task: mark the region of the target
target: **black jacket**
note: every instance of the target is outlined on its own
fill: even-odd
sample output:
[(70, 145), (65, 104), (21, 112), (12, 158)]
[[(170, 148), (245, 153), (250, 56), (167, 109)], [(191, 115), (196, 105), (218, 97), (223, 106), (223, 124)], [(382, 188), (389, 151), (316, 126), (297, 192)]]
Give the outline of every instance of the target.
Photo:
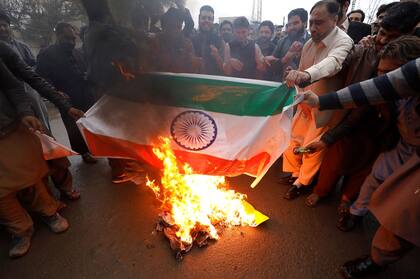
[(49, 81), (59, 90), (66, 93), (70, 98), (73, 105), (77, 108), (84, 111), (88, 110), (94, 104), (94, 99), (93, 94), (87, 80), (87, 71), (83, 55), (81, 51), (73, 48), (69, 48), (63, 45), (56, 44), (49, 47), (39, 54), (37, 64), (37, 72), (43, 77)]
[(6, 66), (15, 77), (25, 82), (38, 92), (41, 96), (49, 100), (61, 110), (63, 111), (67, 111), (70, 109), (71, 105), (55, 88), (39, 75), (19, 57), (19, 55), (7, 44), (3, 42), (0, 42), (0, 57)]
[(369, 35), (371, 35), (371, 26), (368, 24), (363, 23), (359, 22), (350, 22), (349, 27), (347, 33), (353, 40), (355, 44), (359, 43), (360, 40), (365, 37)]
[(0, 138), (3, 137), (14, 130), (17, 126), (17, 124), (21, 117), (35, 115), (31, 108), (32, 103), (30, 98), (26, 93), (22, 83), (16, 79), (3, 62), (0, 58)]

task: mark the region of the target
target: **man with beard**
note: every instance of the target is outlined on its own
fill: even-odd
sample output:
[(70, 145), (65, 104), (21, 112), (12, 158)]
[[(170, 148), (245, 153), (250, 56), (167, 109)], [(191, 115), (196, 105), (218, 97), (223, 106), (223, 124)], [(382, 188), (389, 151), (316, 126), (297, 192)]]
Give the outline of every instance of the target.
[[(271, 39), (272, 39), (274, 31), (274, 24), (270, 21), (263, 21), (260, 25), (258, 29), (258, 38), (256, 43), (260, 48), (263, 55), (264, 56), (270, 56), (273, 52), (276, 46), (274, 44)], [(274, 76), (271, 67), (264, 72), (262, 73), (261, 74), (260, 78), (264, 80), (273, 80)]]
[[(356, 198), (365, 179), (369, 174), (373, 164), (380, 152), (392, 149), (398, 141), (398, 134), (395, 123), (396, 113), (394, 105), (390, 105), (373, 108), (369, 106), (353, 109), (339, 125), (325, 134), (320, 141), (314, 142), (306, 147), (315, 150), (329, 146), (329, 150), (321, 167), (318, 182), (314, 188), (314, 192), (307, 199), (307, 206), (314, 206), (325, 196), (332, 191), (342, 174), (345, 174), (342, 199), (340, 204), (338, 228), (344, 232), (354, 228), (357, 218), (349, 213), (349, 207)], [(380, 31), (376, 37), (373, 45), (365, 47), (358, 44), (344, 63), (348, 70), (345, 86), (374, 77), (379, 61), (378, 53), (391, 41), (413, 31), (418, 20), (419, 5), (415, 3), (399, 3), (388, 10), (388, 14), (381, 23)], [(357, 158), (351, 157), (357, 152), (361, 152)], [(388, 125), (382, 124), (388, 121)]]
[[(293, 70), (288, 73), (286, 80), (288, 86), (303, 86), (303, 84), (310, 84), (304, 89), (315, 91), (319, 96), (343, 86), (342, 78), (337, 74), (342, 70), (343, 63), (353, 47), (353, 42), (347, 34), (336, 26), (340, 7), (334, 2), (325, 0), (317, 2), (311, 10), (310, 29), (312, 38), (305, 45), (302, 51), (302, 56), (300, 61), (299, 70)], [(292, 123), (292, 136), (289, 148), (283, 153), (283, 170), (292, 174), (291, 185), (284, 198), (290, 200), (297, 198), (312, 182), (321, 165), (327, 149), (323, 148), (311, 154), (294, 150), (304, 147), (317, 140), (330, 129), (334, 127), (342, 120), (344, 113), (321, 112), (317, 110), (311, 110), (304, 106), (299, 105)]]
[(278, 43), (271, 56), (266, 56), (265, 61), (268, 65), (272, 65), (274, 74), (274, 80), (279, 81), (283, 81), (284, 75), (286, 68), (293, 69), (298, 69), (302, 49), (304, 44), (310, 39), (310, 36), (306, 30), (308, 18), (308, 12), (302, 8), (298, 8), (291, 11), (288, 15), (288, 32), (287, 36), (281, 39)]
[(214, 9), (208, 5), (201, 7), (199, 17), (199, 30), (197, 34), (192, 37), (192, 42), (194, 47), (195, 55), (201, 58), (203, 64), (202, 69), (202, 73), (212, 75), (223, 75), (223, 62), (222, 55), (224, 52), (224, 43), (222, 39), (214, 32)]
[(230, 43), (233, 39), (233, 25), (230, 21), (226, 20), (224, 20), (220, 25), (220, 34), (222, 38), (225, 43)]
[[(84, 62), (83, 55), (79, 50), (75, 49), (76, 43), (76, 33), (74, 27), (67, 23), (58, 23), (55, 30), (57, 42), (43, 51), (38, 57), (37, 68), (37, 72), (42, 76), (48, 80), (59, 90), (66, 93), (70, 98), (71, 102), (79, 109), (85, 112), (94, 104), (94, 97), (90, 87), (86, 79), (86, 67)], [(62, 119), (66, 128), (72, 148), (81, 155), (85, 163), (95, 163), (96, 161), (90, 154), (85, 142), (74, 120), (69, 117), (67, 113), (60, 111)]]
[(271, 39), (273, 35), (274, 31), (274, 24), (270, 21), (263, 21), (260, 25), (258, 29), (258, 36), (257, 43), (259, 46), (264, 56), (267, 56), (271, 55), (274, 50), (275, 46), (272, 42)]

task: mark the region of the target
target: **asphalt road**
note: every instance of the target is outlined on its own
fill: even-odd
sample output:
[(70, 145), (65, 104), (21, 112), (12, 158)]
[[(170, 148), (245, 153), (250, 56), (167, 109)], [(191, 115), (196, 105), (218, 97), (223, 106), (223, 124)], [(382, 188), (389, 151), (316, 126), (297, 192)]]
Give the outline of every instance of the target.
[[(352, 233), (343, 233), (335, 229), (337, 200), (332, 199), (314, 209), (306, 207), (303, 198), (290, 202), (282, 199), (282, 194), (288, 187), (277, 183), (277, 169), (273, 168), (257, 188), (253, 190), (249, 188), (252, 179), (244, 176), (229, 180), (233, 188), (248, 195), (248, 200), (258, 209), (269, 216), (270, 220), (258, 228), (234, 228), (225, 230), (220, 240), (203, 249), (194, 248), (181, 263), (176, 261), (169, 247), (169, 243), (160, 233), (153, 233), (159, 210), (159, 204), (155, 199), (153, 193), (145, 187), (129, 183), (121, 185), (113, 185), (110, 181), (110, 171), (106, 161), (102, 159), (97, 165), (84, 165), (79, 158), (72, 158), (74, 182), (82, 190), (82, 199), (69, 205), (62, 213), (71, 223), (71, 230), (61, 235), (54, 235), (40, 222), (36, 220), (36, 229), (31, 250), (25, 257), (17, 260), (9, 260), (7, 256), (8, 246), (8, 236), (4, 230), (0, 230), (0, 278), (200, 278), (321, 278), (341, 278), (338, 272), (338, 266), (347, 260), (368, 253), (372, 232), (371, 221)], [(405, 258), (389, 268), (377, 278), (420, 278), (420, 250), (416, 249)], [(66, 142), (66, 134), (55, 113), (52, 120), (54, 133), (61, 142)]]

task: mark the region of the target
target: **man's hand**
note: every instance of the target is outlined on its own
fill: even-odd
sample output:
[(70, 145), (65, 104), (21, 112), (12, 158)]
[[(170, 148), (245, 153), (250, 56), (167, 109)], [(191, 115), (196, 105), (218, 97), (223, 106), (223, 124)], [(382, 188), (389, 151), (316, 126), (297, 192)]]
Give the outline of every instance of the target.
[(210, 51), (211, 51), (210, 53), (213, 58), (217, 60), (218, 59), (220, 58), (221, 60), (221, 57), (219, 53), (219, 51), (214, 45), (210, 45)]
[(24, 116), (21, 121), (24, 125), (29, 128), (29, 130), (33, 132), (38, 131), (39, 131), (42, 133), (44, 132), (44, 128), (42, 124), (36, 117), (32, 116)]
[(314, 153), (322, 150), (326, 148), (327, 148), (327, 144), (322, 141), (316, 141), (318, 142), (314, 142), (306, 146), (305, 148), (309, 149), (311, 151), (308, 153)]
[(80, 119), (81, 118), (85, 117), (85, 116), (84, 112), (73, 107), (71, 107), (68, 112), (68, 115), (74, 119), (76, 121)]
[(265, 56), (264, 59), (264, 61), (267, 66), (271, 66), (273, 63), (278, 61), (279, 59), (274, 56)]
[(312, 77), (308, 74), (310, 73), (294, 70), (293, 70), (289, 72), (285, 80), (288, 87), (293, 87), (296, 85), (298, 86), (306, 82), (310, 82), (311, 78)]
[(232, 57), (229, 61), (229, 62), (233, 69), (237, 71), (241, 71), (243, 69), (244, 65), (240, 60), (233, 58)]
[(288, 51), (293, 53), (298, 54), (302, 51), (303, 47), (303, 44), (301, 42), (295, 41), (291, 46)]
[(317, 95), (311, 91), (306, 91), (308, 92), (301, 93), (304, 95), (304, 99), (301, 103), (309, 106), (313, 108), (319, 108), (320, 104), (318, 95)]
[(290, 47), (288, 51), (284, 57), (282, 58), (282, 62), (283, 64), (287, 64), (293, 59), (300, 56), (303, 48), (303, 44), (297, 41), (290, 46)]
[(375, 42), (376, 36), (369, 35), (360, 40), (359, 45), (360, 43), (363, 47), (368, 48), (373, 48), (375, 46)]

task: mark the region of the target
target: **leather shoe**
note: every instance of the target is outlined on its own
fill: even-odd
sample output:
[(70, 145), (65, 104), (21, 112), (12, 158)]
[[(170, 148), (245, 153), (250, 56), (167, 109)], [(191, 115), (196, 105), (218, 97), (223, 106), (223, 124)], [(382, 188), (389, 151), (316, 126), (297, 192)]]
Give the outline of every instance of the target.
[(284, 197), (284, 199), (289, 200), (293, 200), (300, 196), (301, 192), (299, 188), (297, 186), (293, 185), (292, 185), (285, 194)]
[(354, 229), (361, 221), (363, 217), (361, 216), (354, 215), (349, 212), (343, 212), (340, 216), (336, 225), (338, 229), (344, 232), (348, 232)]
[(353, 278), (363, 278), (365, 277), (374, 275), (378, 273), (384, 269), (385, 268), (378, 265), (372, 260), (370, 256), (364, 256), (366, 257), (359, 258), (345, 263), (340, 269), (341, 273), (344, 277), (348, 279)]

